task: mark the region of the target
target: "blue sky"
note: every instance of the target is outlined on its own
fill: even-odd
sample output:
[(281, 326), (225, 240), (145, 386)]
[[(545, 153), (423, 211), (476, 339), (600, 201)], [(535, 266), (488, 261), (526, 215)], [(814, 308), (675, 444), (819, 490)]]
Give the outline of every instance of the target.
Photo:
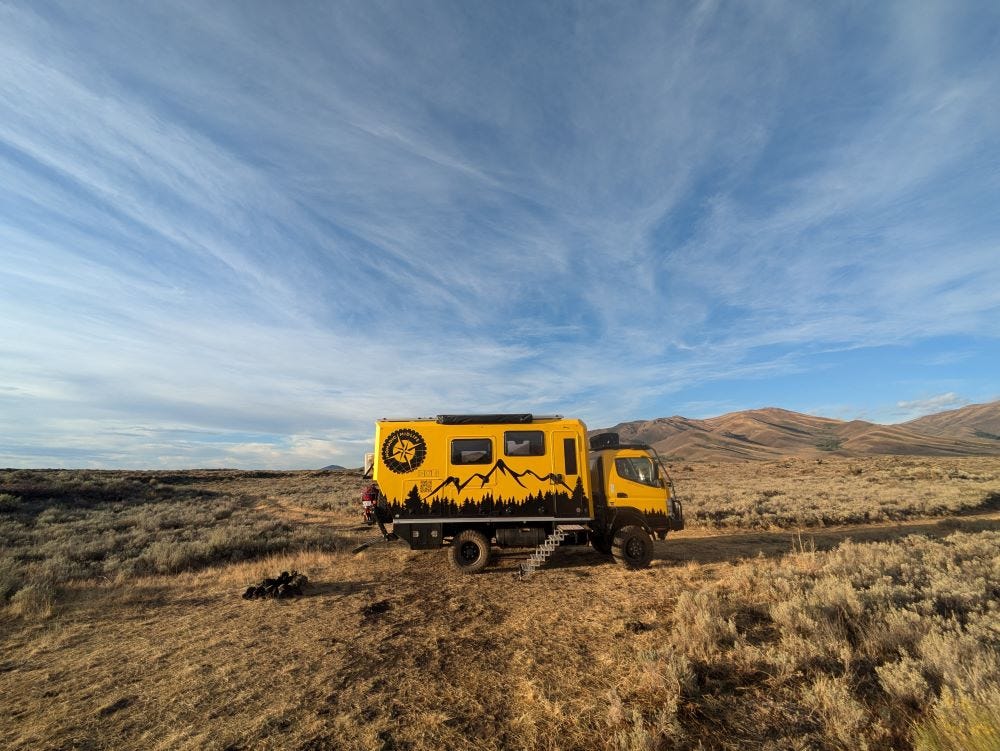
[(996, 3), (525, 3), (367, 2), (2, 3), (0, 14), (0, 466), (297, 468), (360, 463), (378, 417), (497, 410), (579, 415), (593, 427), (678, 413), (693, 418), (770, 405), (837, 417), (893, 422), (1000, 396), (1000, 10)]

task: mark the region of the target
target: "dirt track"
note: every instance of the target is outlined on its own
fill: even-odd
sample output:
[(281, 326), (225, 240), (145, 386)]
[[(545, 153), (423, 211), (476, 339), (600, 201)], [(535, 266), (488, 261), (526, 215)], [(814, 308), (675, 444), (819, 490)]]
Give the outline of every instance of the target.
[[(773, 530), (761, 530), (690, 528), (680, 532), (671, 533), (666, 541), (656, 543), (654, 559), (679, 564), (687, 562), (710, 564), (736, 561), (757, 556), (776, 557), (795, 551), (828, 550), (847, 540), (858, 542), (888, 541), (914, 534), (938, 537), (957, 531), (1000, 530), (1000, 511), (991, 510), (952, 517), (908, 519), (903, 521)], [(342, 512), (325, 511), (301, 506), (276, 498), (269, 498), (257, 507), (293, 524), (324, 524), (351, 542), (377, 534), (374, 528), (348, 520)], [(587, 560), (600, 557), (589, 548), (573, 546), (560, 549), (541, 570), (581, 564), (580, 556)], [(513, 569), (527, 555), (527, 551), (494, 549), (493, 569)], [(375, 546), (375, 550), (390, 548), (405, 550), (406, 546), (400, 542)], [(436, 555), (432, 550), (417, 555)]]
[(960, 531), (1000, 530), (1000, 511), (989, 511), (949, 518), (913, 519), (900, 522), (887, 522), (859, 525), (840, 525), (831, 527), (768, 531), (690, 529), (672, 534), (665, 543), (660, 543), (657, 551), (674, 560), (687, 560), (703, 564), (723, 562), (761, 555), (773, 558), (794, 551), (832, 549), (844, 541), (871, 542), (894, 540), (913, 534), (937, 537)]

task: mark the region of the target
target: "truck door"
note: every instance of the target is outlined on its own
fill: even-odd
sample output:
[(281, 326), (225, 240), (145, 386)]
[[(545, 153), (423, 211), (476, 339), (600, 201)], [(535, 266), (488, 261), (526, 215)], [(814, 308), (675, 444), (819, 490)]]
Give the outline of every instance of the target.
[(587, 470), (586, 457), (581, 454), (582, 447), (577, 433), (570, 431), (555, 431), (551, 434), (552, 440), (551, 454), (553, 461), (553, 473), (562, 477), (561, 481), (552, 480), (552, 490), (555, 495), (555, 516), (581, 518), (590, 516), (589, 499), (586, 498), (583, 475)]
[(660, 476), (658, 464), (646, 453), (637, 450), (615, 452), (611, 463), (608, 490), (608, 504), (620, 507), (632, 507), (641, 511), (649, 517), (654, 518), (668, 513), (667, 502), (668, 493), (663, 480)]

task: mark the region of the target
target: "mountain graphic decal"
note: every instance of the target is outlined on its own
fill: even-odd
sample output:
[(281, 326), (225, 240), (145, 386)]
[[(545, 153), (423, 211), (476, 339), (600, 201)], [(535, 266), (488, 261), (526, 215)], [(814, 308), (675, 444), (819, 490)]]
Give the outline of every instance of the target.
[[(408, 519), (443, 519), (462, 517), (492, 517), (500, 521), (510, 517), (577, 518), (589, 515), (589, 502), (580, 476), (575, 477), (575, 487), (570, 487), (562, 476), (552, 473), (544, 476), (530, 470), (520, 472), (513, 470), (499, 459), (490, 470), (484, 473), (476, 473), (463, 481), (451, 475), (429, 492), (422, 495), (415, 483), (403, 499), (386, 499), (386, 507), (394, 521), (404, 521)], [(489, 491), (480, 496), (462, 497), (464, 490), (478, 478), (483, 488), (496, 473), (511, 478), (525, 492), (511, 497), (496, 495)], [(520, 480), (530, 476), (539, 482), (534, 490)], [(454, 488), (452, 493), (441, 492)]]
[(510, 468), (502, 459), (498, 459), (490, 470), (486, 473), (475, 473), (464, 481), (460, 481), (457, 477), (449, 476), (430, 492), (424, 495), (424, 499), (430, 499), (444, 488), (450, 485), (456, 489), (456, 493), (461, 493), (474, 479), (480, 479), (482, 488), (490, 480), (495, 473), (510, 477), (521, 487), (528, 489), (521, 481), (522, 477), (530, 476), (542, 482), (551, 481), (563, 487), (572, 494), (572, 489), (567, 485), (561, 475), (554, 473), (542, 476), (531, 470), (518, 472)]

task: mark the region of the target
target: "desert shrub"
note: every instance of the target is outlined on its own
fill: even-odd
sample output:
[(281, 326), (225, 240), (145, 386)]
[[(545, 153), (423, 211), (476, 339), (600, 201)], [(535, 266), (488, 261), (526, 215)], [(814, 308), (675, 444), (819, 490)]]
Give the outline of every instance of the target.
[(625, 750), (662, 748), (662, 739), (683, 737), (683, 730), (678, 715), (683, 697), (692, 695), (697, 691), (695, 671), (690, 660), (676, 648), (646, 650), (635, 657), (627, 680), (620, 687), (610, 690), (607, 702), (606, 719), (610, 732), (611, 748)]
[(921, 661), (902, 652), (898, 662), (889, 662), (876, 668), (876, 672), (881, 686), (894, 701), (915, 711), (926, 705), (933, 696), (933, 691), (924, 674)]
[(83, 515), (83, 511), (74, 513), (73, 511), (62, 506), (52, 506), (45, 509), (36, 515), (35, 520), (35, 524), (46, 525), (52, 525), (66, 523), (81, 519)]
[(815, 679), (804, 694), (804, 703), (820, 716), (826, 737), (839, 741), (843, 748), (857, 748), (857, 741), (869, 719), (868, 712), (855, 696), (850, 683), (846, 677), (823, 674)]
[(670, 715), (669, 710), (662, 710), (651, 723), (639, 709), (633, 709), (628, 718), (622, 729), (614, 731), (610, 739), (610, 748), (616, 751), (654, 751), (661, 746), (657, 739), (672, 735), (676, 727), (676, 721)]
[[(324, 528), (314, 526), (298, 529), (257, 508), (260, 499), (248, 493), (226, 494), (191, 485), (197, 475), (22, 470), (0, 472), (0, 492), (17, 488), (20, 499), (13, 510), (0, 516), (0, 549), (6, 554), (0, 561), (0, 603), (7, 602), (19, 590), (32, 586), (54, 593), (66, 582), (90, 578), (157, 573), (174, 573), (232, 561), (239, 561), (306, 548), (333, 550), (339, 545)], [(230, 473), (221, 477), (247, 482), (243, 473)], [(163, 481), (169, 476), (177, 485)]]
[[(914, 535), (892, 543), (844, 543), (832, 551), (801, 550), (775, 560), (758, 559), (735, 566), (720, 583), (678, 593), (661, 653), (685, 656), (692, 673), (647, 659), (647, 669), (663, 671), (659, 685), (652, 677), (633, 679), (639, 686), (666, 686), (683, 698), (676, 717), (683, 732), (690, 732), (691, 721), (738, 726), (751, 747), (787, 747), (793, 737), (802, 748), (906, 748), (921, 737), (924, 749), (988, 748), (999, 726), (985, 699), (1000, 683), (1000, 600), (1000, 532), (958, 533), (939, 540)], [(781, 716), (785, 725), (775, 737), (767, 727), (739, 725), (738, 717), (759, 712), (764, 716)], [(636, 707), (636, 693), (622, 707), (623, 722)], [(766, 692), (754, 693), (754, 681), (765, 680)], [(652, 733), (652, 714), (644, 712), (647, 733)], [(968, 744), (945, 742), (950, 733)]]
[(724, 608), (715, 593), (705, 590), (695, 592), (685, 591), (681, 593), (674, 608), (673, 617), (673, 634), (679, 647), (692, 657), (704, 659), (717, 652), (720, 645), (731, 643), (736, 636), (736, 629), (732, 619), (726, 617)]
[(56, 591), (53, 586), (42, 584), (29, 584), (16, 592), (10, 600), (10, 608), (15, 614), (29, 618), (45, 618), (52, 614), (56, 597)]
[(1000, 533), (973, 535), (957, 533), (939, 542), (920, 537), (909, 537), (902, 544), (844, 545), (833, 554), (829, 572), (856, 589), (863, 609), (855, 618), (856, 633), (860, 636), (852, 645), (851, 652), (875, 666), (880, 688), (897, 702), (914, 709), (922, 708), (929, 697), (942, 695), (950, 691), (965, 695), (977, 695), (1000, 681), (1000, 635), (993, 626), (998, 616), (997, 600), (992, 593), (995, 587)]
[(721, 528), (774, 529), (895, 521), (921, 517), (941, 517), (1000, 508), (1000, 457), (928, 458), (921, 463), (891, 458), (827, 459), (821, 464), (804, 460), (719, 465), (709, 464), (699, 465), (697, 473), (689, 472), (676, 478), (677, 491), (685, 505), (685, 517), (688, 525)]
[(916, 726), (914, 733), (914, 745), (917, 751), (996, 751), (1000, 746), (1000, 690), (994, 688), (972, 695), (950, 691), (946, 691), (928, 718)]
[(0, 605), (6, 603), (17, 591), (21, 586), (21, 568), (13, 558), (8, 556), (0, 557)]
[(36, 584), (43, 584), (54, 587), (72, 580), (88, 578), (92, 575), (93, 570), (85, 564), (74, 560), (61, 553), (46, 557), (36, 563), (27, 567), (27, 580)]
[[(164, 574), (175, 573), (228, 562), (235, 562), (288, 552), (293, 549), (302, 549), (306, 547), (323, 547), (314, 535), (294, 536), (291, 528), (281, 523), (258, 529), (246, 527), (233, 529), (217, 528), (203, 538), (188, 541), (160, 540), (152, 543), (131, 564), (131, 572), (142, 574), (151, 573)], [(317, 544), (309, 546), (309, 540)]]

